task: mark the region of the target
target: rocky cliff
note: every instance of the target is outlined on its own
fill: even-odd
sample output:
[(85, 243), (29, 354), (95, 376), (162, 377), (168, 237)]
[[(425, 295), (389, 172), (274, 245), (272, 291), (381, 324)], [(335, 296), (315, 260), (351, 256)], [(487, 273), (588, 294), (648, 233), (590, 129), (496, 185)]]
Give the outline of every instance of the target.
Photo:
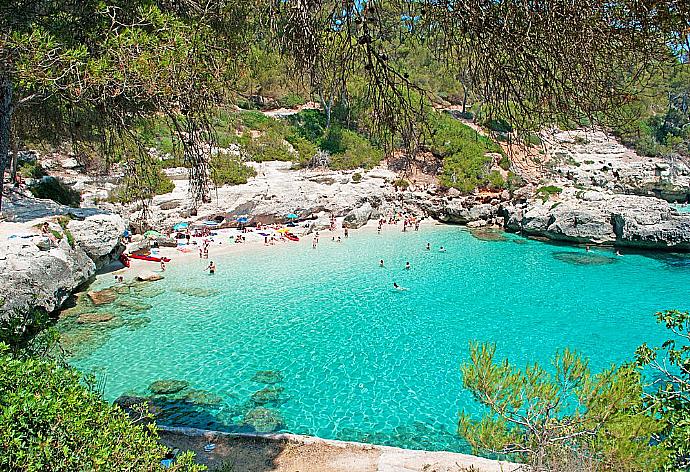
[(555, 199), (544, 201), (536, 199), (523, 204), (507, 204), (502, 207), (501, 212), (505, 219), (505, 228), (510, 231), (521, 232), (527, 235), (540, 236), (555, 240), (579, 243), (606, 244), (644, 249), (657, 249), (677, 251), (690, 251), (690, 213), (677, 213), (666, 201), (657, 198), (632, 195), (612, 194), (593, 191), (566, 191)]
[[(6, 222), (1, 225), (0, 234), (0, 318), (7, 317), (12, 311), (38, 308), (51, 312), (59, 308), (76, 288), (90, 280), (100, 268), (116, 258), (124, 249), (120, 242), (120, 237), (125, 228), (125, 223), (120, 216), (93, 209), (70, 208), (48, 201), (29, 198), (10, 200), (2, 212)], [(48, 222), (48, 232), (42, 231), (42, 225)]]

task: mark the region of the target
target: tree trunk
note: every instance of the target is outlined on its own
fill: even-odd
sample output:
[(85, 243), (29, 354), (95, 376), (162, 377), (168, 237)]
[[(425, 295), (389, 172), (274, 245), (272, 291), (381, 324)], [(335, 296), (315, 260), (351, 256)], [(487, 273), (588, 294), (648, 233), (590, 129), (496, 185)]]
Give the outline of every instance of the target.
[(5, 172), (8, 162), (10, 143), (9, 144), (12, 108), (12, 83), (9, 77), (1, 75), (0, 80), (0, 211), (2, 211), (2, 198), (4, 190), (4, 182)]
[(11, 158), (10, 163), (10, 178), (11, 182), (15, 182), (18, 170), (18, 150), (19, 146), (17, 140), (16, 134), (11, 130), (10, 139)]

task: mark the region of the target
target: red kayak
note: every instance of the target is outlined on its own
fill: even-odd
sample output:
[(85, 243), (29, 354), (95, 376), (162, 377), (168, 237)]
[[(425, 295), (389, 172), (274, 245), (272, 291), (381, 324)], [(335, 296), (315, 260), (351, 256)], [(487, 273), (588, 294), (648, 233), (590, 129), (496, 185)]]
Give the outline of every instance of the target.
[(127, 256), (132, 259), (135, 259), (156, 262), (170, 262), (171, 259), (166, 257), (158, 257), (147, 255), (143, 255), (131, 254)]
[(292, 241), (299, 241), (299, 238), (295, 235), (291, 233), (287, 232), (289, 233), (285, 233), (284, 236), (288, 239)]

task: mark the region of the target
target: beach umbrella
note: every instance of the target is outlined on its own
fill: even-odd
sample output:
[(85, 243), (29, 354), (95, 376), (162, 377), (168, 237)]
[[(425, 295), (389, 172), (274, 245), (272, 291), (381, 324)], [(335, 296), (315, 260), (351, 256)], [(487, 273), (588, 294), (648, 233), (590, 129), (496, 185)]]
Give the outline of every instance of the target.
[(279, 233), (286, 233), (291, 231), (291, 229), (289, 228), (282, 228), (276, 231)]
[(245, 216), (241, 216), (236, 219), (237, 222), (243, 224), (247, 223), (250, 220)]
[(179, 231), (188, 228), (189, 224), (188, 222), (179, 222), (173, 226), (173, 230), (175, 231)]
[(287, 216), (288, 219), (296, 219), (300, 217), (296, 214), (294, 213), (289, 213)]
[(149, 230), (144, 233), (144, 237), (148, 239), (149, 238), (155, 238), (162, 237), (162, 235), (160, 232), (153, 230)]

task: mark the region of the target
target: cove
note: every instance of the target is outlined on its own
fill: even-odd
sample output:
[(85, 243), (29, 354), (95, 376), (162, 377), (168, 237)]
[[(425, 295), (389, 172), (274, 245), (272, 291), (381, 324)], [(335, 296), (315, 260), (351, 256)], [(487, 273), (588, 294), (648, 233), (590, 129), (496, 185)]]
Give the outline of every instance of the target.
[[(458, 414), (462, 409), (481, 416), (480, 408), (462, 388), (459, 365), (466, 358), (470, 340), (496, 342), (499, 355), (521, 366), (534, 362), (547, 363), (557, 350), (570, 347), (588, 356), (594, 372), (630, 359), (640, 343), (658, 344), (667, 338), (663, 328), (656, 325), (653, 314), (661, 309), (690, 309), (690, 265), (684, 256), (632, 254), (616, 257), (612, 251), (552, 245), (507, 234), (500, 238), (476, 238), (460, 227), (430, 226), (415, 232), (354, 230), (342, 244), (323, 238), (315, 251), (310, 244), (288, 244), (234, 255), (211, 257), (219, 268), (214, 277), (202, 271), (209, 262), (193, 259), (169, 263), (165, 279), (122, 295), (117, 305), (98, 307), (98, 311), (116, 312), (129, 319), (106, 332), (88, 351), (76, 352), (70, 364), (105, 379), (105, 397), (111, 401), (123, 394), (150, 395), (149, 384), (162, 379), (185, 380), (189, 385), (177, 394), (156, 397), (171, 412), (158, 422), (232, 431), (277, 430), (322, 437), (432, 450), (468, 451), (455, 433)], [(402, 292), (393, 289), (393, 282), (410, 289)], [(413, 268), (404, 271), (406, 260)], [(427, 240), (433, 250), (425, 251)]]

